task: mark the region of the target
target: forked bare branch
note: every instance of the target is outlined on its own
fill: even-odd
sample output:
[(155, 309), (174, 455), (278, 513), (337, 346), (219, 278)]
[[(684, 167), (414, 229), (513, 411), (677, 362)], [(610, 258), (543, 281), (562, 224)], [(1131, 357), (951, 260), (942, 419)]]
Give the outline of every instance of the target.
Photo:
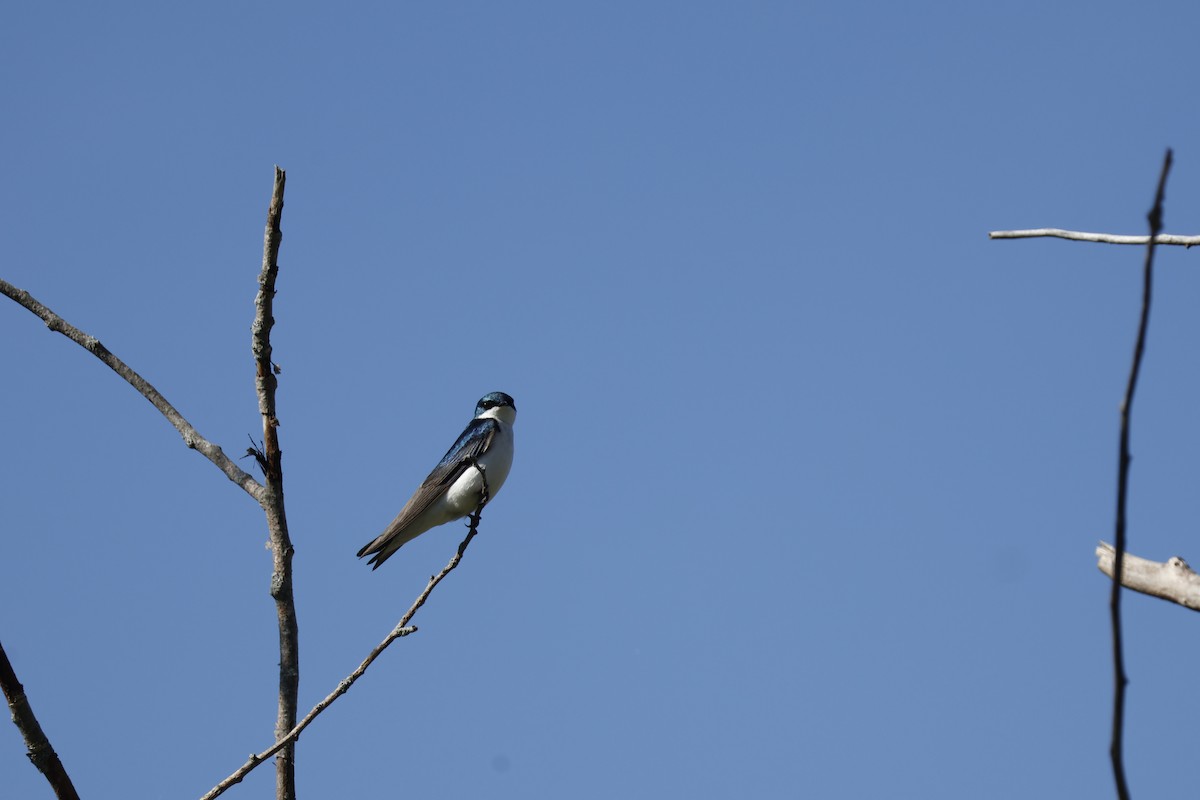
[(289, 732), (264, 751), (250, 755), (245, 763), (203, 796), (199, 800), (213, 800), (244, 779), (246, 775), (285, 746), (290, 746), (310, 723), (354, 684), (383, 651), (397, 639), (417, 631), (417, 627), (408, 625), (415, 614), (424, 604), (436, 586), (458, 566), (468, 546), (477, 533), (482, 511), (489, 498), (486, 475), (483, 469), (476, 465), (484, 479), (484, 500), (473, 515), (469, 517), (469, 532), (459, 545), (455, 554), (441, 571), (430, 578), (426, 586), (385, 639), (371, 651), (355, 670), (338, 684), (336, 688), (312, 708), (308, 714)]
[(4, 294), (42, 319), (50, 330), (60, 333), (92, 354), (126, 381), (153, 405), (180, 434), (188, 447), (196, 450), (216, 466), (231, 480), (261, 504), (266, 490), (250, 475), (242, 470), (216, 445), (205, 439), (156, 388), (111, 352), (96, 338), (75, 327), (24, 291), (0, 278), (0, 294)]

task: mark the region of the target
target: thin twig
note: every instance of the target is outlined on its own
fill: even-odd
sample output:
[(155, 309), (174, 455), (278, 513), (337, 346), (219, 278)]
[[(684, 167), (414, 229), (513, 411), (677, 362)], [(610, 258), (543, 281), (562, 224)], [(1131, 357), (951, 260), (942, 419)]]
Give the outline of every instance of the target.
[(261, 503), (266, 490), (250, 475), (239, 468), (219, 447), (201, 436), (191, 424), (147, 381), (107, 349), (98, 339), (76, 328), (24, 291), (0, 279), (0, 292), (24, 307), (43, 320), (48, 328), (65, 336), (95, 356), (130, 384), (156, 408), (181, 435), (187, 447), (198, 451), (215, 465), (232, 481)]
[(374, 648), (353, 672), (338, 684), (333, 691), (313, 707), (295, 727), (271, 746), (260, 753), (252, 754), (240, 768), (219, 783), (199, 800), (213, 800), (234, 785), (241, 782), (246, 775), (281, 749), (295, 741), (303, 730), (330, 705), (347, 691), (365, 672), (381, 653), (397, 639), (417, 631), (417, 627), (408, 625), (414, 615), (424, 604), (436, 586), (459, 565), (468, 546), (477, 533), (483, 508), (490, 498), (485, 471), (477, 462), (475, 466), (483, 478), (483, 498), (475, 513), (469, 517), (469, 532), (459, 545), (455, 554), (441, 571), (430, 578), (426, 586), (386, 638)]
[(33, 764), (45, 777), (59, 800), (80, 800), (69, 776), (37, 720), (27, 697), (3, 648), (0, 643), (0, 687), (7, 701), (11, 716), (26, 744), (28, 757)]
[[(270, 593), (276, 605), (280, 647), (278, 704), (275, 736), (281, 740), (296, 725), (299, 677), (298, 627), (293, 590), (293, 547), (288, 530), (284, 502), (282, 456), (278, 436), (279, 421), (276, 415), (276, 379), (271, 358), (270, 334), (274, 323), (273, 302), (278, 271), (278, 255), (282, 238), (281, 224), (286, 176), (285, 171), (277, 167), (264, 237), (264, 253), (255, 304), (256, 314), (252, 329), (252, 350), (256, 366), (256, 387), (263, 424), (263, 461), (266, 489), (263, 506), (266, 513), (273, 565)], [(289, 743), (279, 748), (276, 760), (276, 800), (292, 800), (296, 797), (294, 747)]]
[(1154, 250), (1162, 224), (1162, 209), (1166, 182), (1172, 161), (1172, 152), (1169, 148), (1165, 155), (1152, 208), (1148, 215), (1150, 233), (1144, 261), (1141, 309), (1133, 358), (1126, 389), (1120, 410), (1120, 428), (1117, 505), (1115, 532), (1115, 551), (1110, 606), (1113, 643), (1114, 695), (1110, 756), (1118, 798), (1126, 800), (1130, 797), (1123, 761), (1123, 728), (1125, 697), (1128, 680), (1124, 666), (1120, 604), (1126, 542), (1126, 518), (1129, 471), (1131, 460), (1129, 444), (1131, 413), (1145, 346), (1151, 304)]
[[(1150, 243), (1150, 236), (1136, 235), (1124, 235), (1073, 231), (1051, 228), (1003, 231), (994, 231), (989, 233), (990, 239), (1008, 239), (1046, 237), (1051, 237), (1079, 241), (1128, 245), (1145, 245)], [(1188, 236), (1168, 234), (1155, 234), (1154, 243), (1161, 245), (1175, 245), (1189, 248), (1200, 244), (1200, 236)]]

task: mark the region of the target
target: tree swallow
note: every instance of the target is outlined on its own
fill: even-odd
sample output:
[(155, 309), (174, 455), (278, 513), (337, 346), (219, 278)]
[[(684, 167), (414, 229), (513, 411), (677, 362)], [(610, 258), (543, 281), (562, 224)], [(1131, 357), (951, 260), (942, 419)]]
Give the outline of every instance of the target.
[(473, 514), (483, 500), (484, 481), (479, 468), (484, 471), (489, 500), (495, 497), (509, 474), (514, 452), (513, 424), (517, 413), (513, 398), (504, 392), (493, 392), (485, 395), (478, 401), (473, 419), (384, 532), (360, 550), (357, 557), (374, 554), (369, 562), (375, 570), (404, 544), (432, 528)]

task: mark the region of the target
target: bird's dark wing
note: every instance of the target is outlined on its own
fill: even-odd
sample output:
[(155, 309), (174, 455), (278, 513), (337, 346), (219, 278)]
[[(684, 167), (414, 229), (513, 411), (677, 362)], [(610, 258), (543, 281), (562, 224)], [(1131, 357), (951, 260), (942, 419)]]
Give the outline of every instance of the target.
[[(434, 497), (440, 488), (448, 487), (472, 462), (488, 450), (494, 437), (499, 430), (499, 422), (491, 418), (473, 419), (460, 436), (421, 485), (413, 499), (427, 487), (435, 488)], [(429, 500), (422, 505), (421, 511), (428, 506)]]
[(486, 452), (499, 428), (499, 424), (494, 418), (472, 419), (460, 436), (414, 493), (401, 511), (382, 534), (358, 551), (358, 557), (384, 550), (392, 537), (428, 509), (479, 456)]

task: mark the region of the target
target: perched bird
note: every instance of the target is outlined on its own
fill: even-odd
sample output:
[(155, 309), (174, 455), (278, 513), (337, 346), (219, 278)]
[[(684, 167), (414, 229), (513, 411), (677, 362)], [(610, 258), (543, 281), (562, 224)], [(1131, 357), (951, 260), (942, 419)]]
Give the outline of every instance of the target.
[(369, 562), (375, 570), (404, 544), (432, 528), (473, 514), (482, 502), (485, 484), (479, 468), (484, 471), (489, 500), (495, 497), (509, 474), (514, 452), (513, 425), (516, 413), (513, 397), (502, 392), (493, 392), (485, 395), (478, 401), (473, 419), (384, 532), (360, 550), (357, 557), (373, 554)]

